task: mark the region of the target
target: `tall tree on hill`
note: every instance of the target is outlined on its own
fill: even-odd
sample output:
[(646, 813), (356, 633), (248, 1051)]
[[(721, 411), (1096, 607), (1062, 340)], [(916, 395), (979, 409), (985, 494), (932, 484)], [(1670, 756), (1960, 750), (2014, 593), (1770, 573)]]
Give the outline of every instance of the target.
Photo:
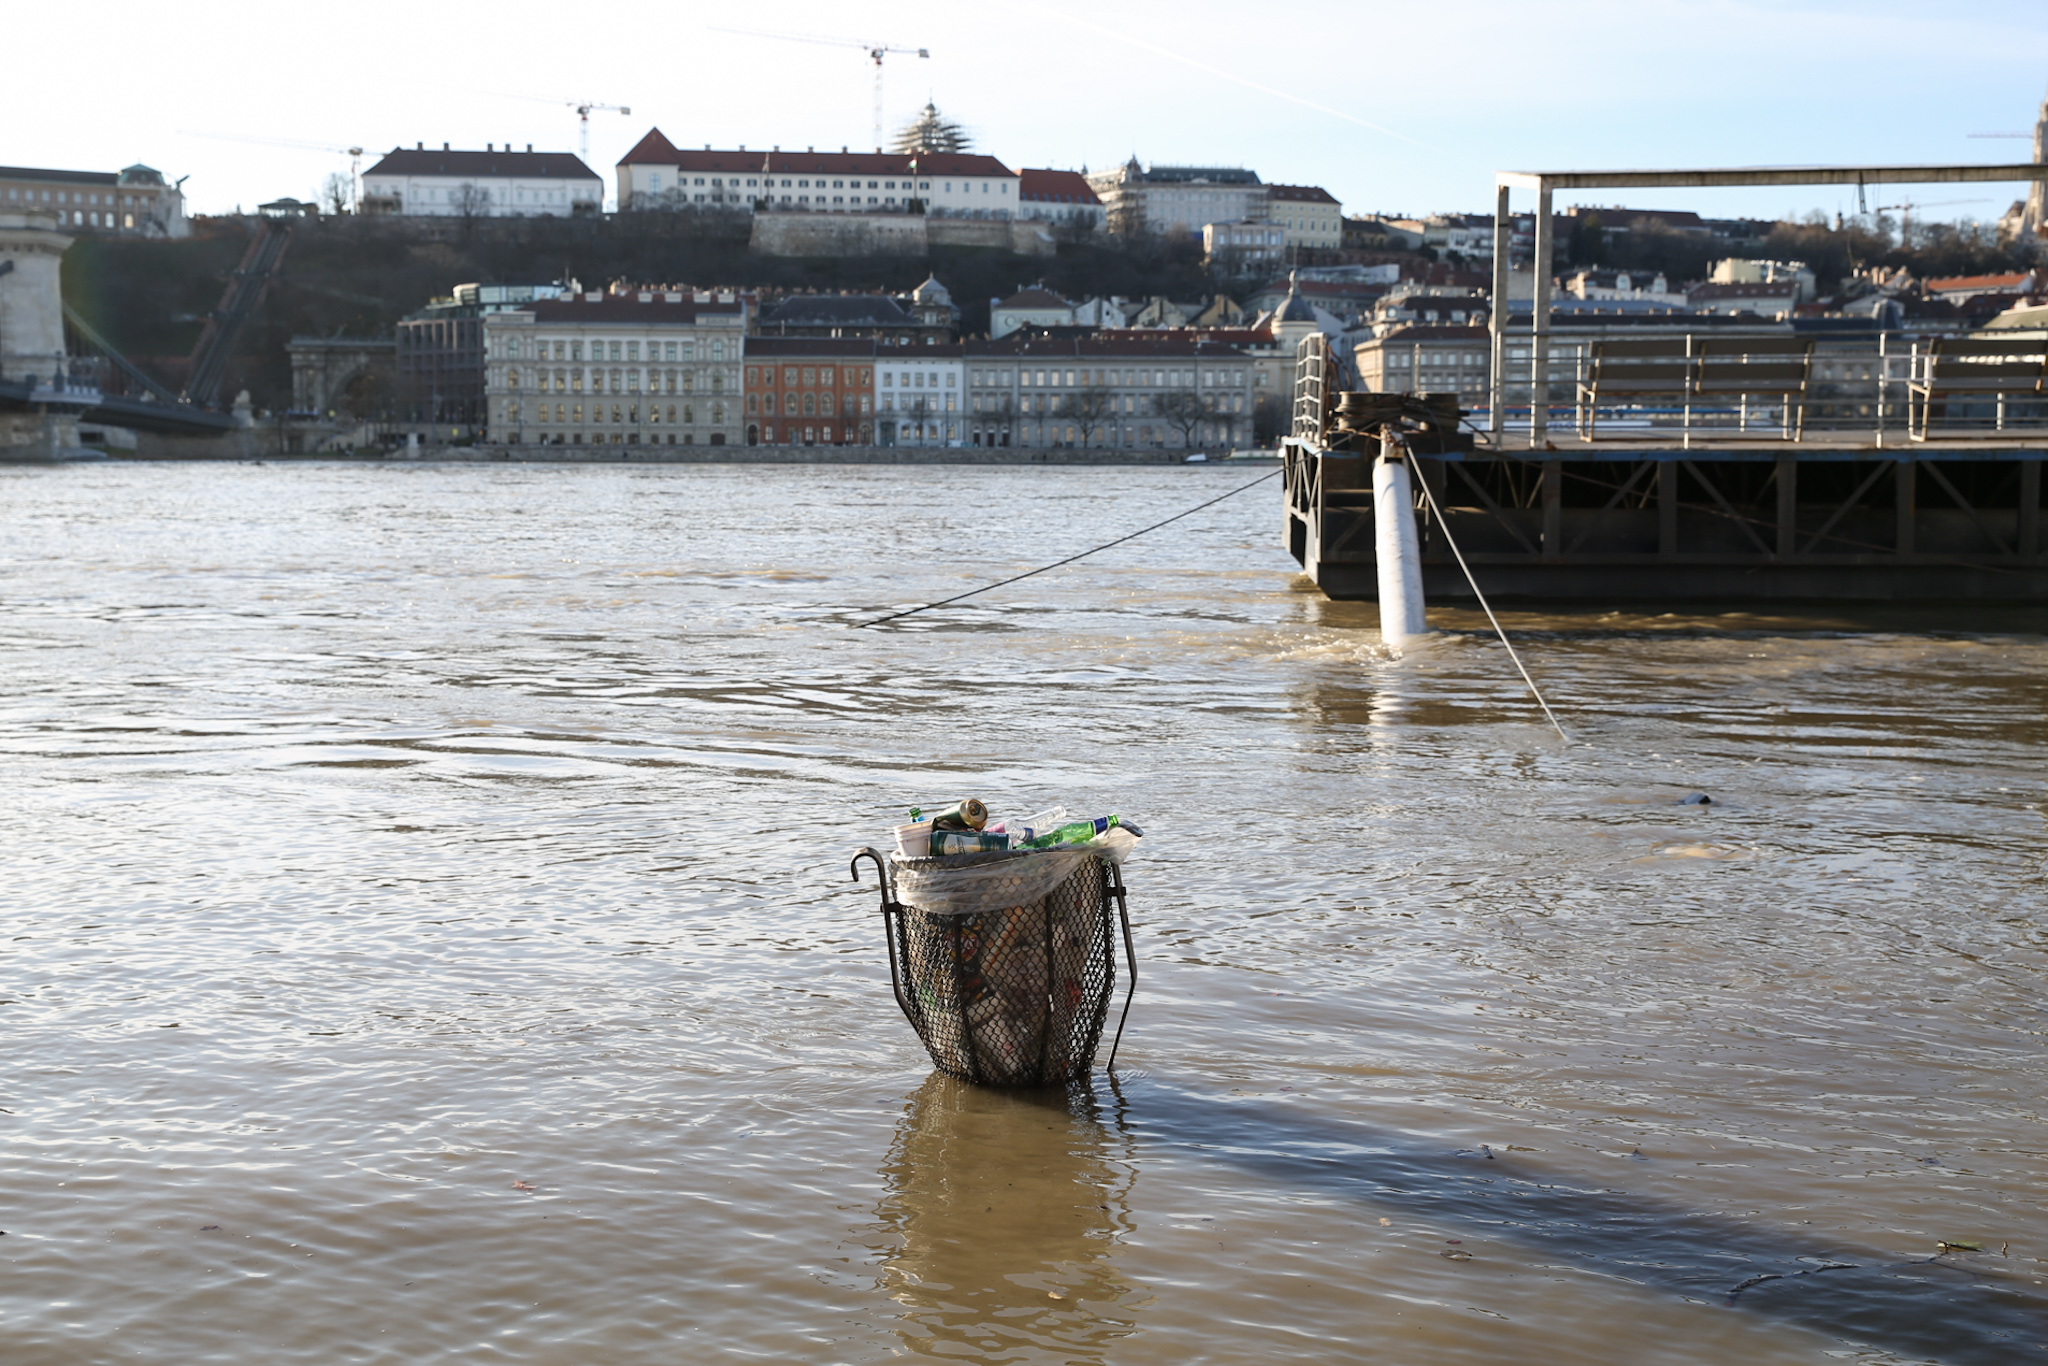
[(928, 102), (921, 114), (897, 134), (890, 150), (898, 154), (915, 155), (934, 153), (963, 153), (971, 150), (971, 138), (961, 126), (941, 117), (934, 104)]

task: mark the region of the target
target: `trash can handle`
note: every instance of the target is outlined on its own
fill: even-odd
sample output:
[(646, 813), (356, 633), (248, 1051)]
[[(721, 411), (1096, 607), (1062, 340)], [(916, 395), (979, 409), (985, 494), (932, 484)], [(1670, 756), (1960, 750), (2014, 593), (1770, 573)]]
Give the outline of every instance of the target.
[(892, 989), (901, 1011), (915, 1029), (919, 1023), (903, 990), (900, 971), (897, 940), (900, 933), (902, 907), (893, 899), (886, 861), (881, 853), (871, 846), (862, 848), (849, 862), (853, 882), (859, 882), (858, 864), (863, 857), (874, 861), (878, 877), (885, 940), (888, 950)]
[[(1126, 997), (1105, 1070), (1113, 1079), (1116, 1057), (1134, 996), (1137, 979), (1137, 963), (1128, 914), (1125, 885), (1121, 877), (1120, 867), (1112, 861), (1103, 860), (1105, 889), (1108, 897), (1116, 902), (1124, 942), (1127, 971)], [(1113, 963), (1114, 951), (1112, 946), (1110, 955)]]

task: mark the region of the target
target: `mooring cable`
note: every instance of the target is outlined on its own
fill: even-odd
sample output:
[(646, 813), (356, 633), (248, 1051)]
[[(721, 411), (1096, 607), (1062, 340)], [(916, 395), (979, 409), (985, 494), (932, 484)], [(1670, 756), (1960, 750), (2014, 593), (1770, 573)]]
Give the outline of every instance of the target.
[(1421, 477), (1418, 469), (1415, 482), (1421, 489), (1443, 535), (1474, 593), (1519, 672), (1547, 718), (1566, 745), (1571, 743), (1522, 661), (1482, 591), (1449, 530), (1447, 520), (1436, 501), (1426, 478)]
[(1166, 519), (1056, 562), (947, 598), (867, 621), (853, 624), (856, 629), (874, 626), (924, 611), (947, 605), (1061, 567), (1143, 535), (1242, 493), (1282, 473), (1276, 469), (1250, 482)]

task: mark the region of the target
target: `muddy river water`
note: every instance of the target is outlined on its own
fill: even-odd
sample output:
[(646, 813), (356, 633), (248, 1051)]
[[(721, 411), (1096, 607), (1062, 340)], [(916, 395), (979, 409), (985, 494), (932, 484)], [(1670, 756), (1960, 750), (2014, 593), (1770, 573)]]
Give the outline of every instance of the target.
[[(1854, 629), (1753, 615), (1511, 617), (1575, 744), (1556, 741), (1478, 618), (1437, 612), (1443, 635), (1401, 660), (1380, 649), (1371, 607), (1322, 601), (1281, 552), (1272, 483), (1072, 568), (874, 631), (853, 623), (1091, 545), (1230, 488), (1259, 470), (104, 464), (0, 471), (0, 1038), (0, 1356), (11, 1366), (111, 1363), (1407, 1363), (1992, 1362), (2048, 1360), (2048, 1136), (2042, 1125), (2048, 957), (2048, 635), (1958, 615)], [(937, 1077), (891, 1001), (872, 885), (849, 882), (848, 857), (910, 807), (971, 795), (1013, 814), (1051, 804), (1132, 816), (1148, 833), (1127, 870), (1141, 976), (1118, 1078), (1072, 1094), (983, 1092)]]

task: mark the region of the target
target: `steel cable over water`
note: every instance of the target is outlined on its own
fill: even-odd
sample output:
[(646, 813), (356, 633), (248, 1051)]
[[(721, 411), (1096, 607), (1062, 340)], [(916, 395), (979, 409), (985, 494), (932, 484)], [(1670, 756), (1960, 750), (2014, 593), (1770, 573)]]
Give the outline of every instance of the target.
[(917, 613), (950, 604), (1069, 564), (1148, 533), (1248, 490), (1280, 474), (1282, 470), (1275, 470), (1248, 483), (1156, 523), (1056, 562), (947, 598), (864, 622), (855, 623), (855, 629), (878, 625)]
[(1421, 489), (1444, 537), (1479, 602), (1519, 672), (1550, 723), (1567, 745), (1571, 743), (1513, 646), (1481, 589), (1449, 530), (1447, 520), (1435, 499), (1426, 479), (1418, 478), (1415, 482)]

